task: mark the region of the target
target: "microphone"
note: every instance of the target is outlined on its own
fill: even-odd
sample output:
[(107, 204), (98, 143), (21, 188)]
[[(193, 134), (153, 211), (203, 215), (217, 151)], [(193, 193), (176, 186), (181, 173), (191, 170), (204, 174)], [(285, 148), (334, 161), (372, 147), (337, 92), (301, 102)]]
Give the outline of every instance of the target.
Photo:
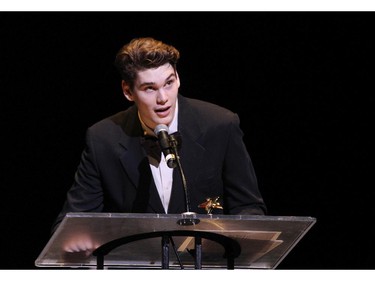
[(180, 162), (180, 158), (178, 154), (177, 144), (178, 142), (174, 135), (169, 135), (169, 127), (163, 124), (160, 124), (155, 127), (154, 132), (158, 139), (159, 144), (167, 162), (168, 168), (173, 168), (178, 167), (181, 177), (184, 190), (185, 199), (186, 207), (186, 211), (182, 215), (183, 218), (176, 222), (180, 225), (194, 225), (199, 223), (201, 221), (196, 217), (196, 213), (190, 211), (190, 198), (186, 179)]
[(158, 141), (161, 148), (161, 150), (166, 160), (167, 164), (169, 168), (175, 168), (177, 165), (176, 160), (176, 156), (173, 152), (172, 148), (171, 148), (169, 132), (168, 126), (167, 126), (163, 124), (160, 124), (155, 127), (154, 132), (157, 137), (158, 137)]

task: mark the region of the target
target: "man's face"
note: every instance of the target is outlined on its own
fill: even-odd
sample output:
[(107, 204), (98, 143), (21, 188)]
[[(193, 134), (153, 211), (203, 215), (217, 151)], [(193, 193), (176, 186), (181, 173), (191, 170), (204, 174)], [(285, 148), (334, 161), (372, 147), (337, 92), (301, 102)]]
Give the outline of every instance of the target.
[(129, 89), (128, 85), (123, 80), (122, 86), (125, 96), (129, 101), (134, 101), (137, 106), (143, 122), (149, 127), (153, 129), (159, 124), (169, 125), (171, 122), (174, 116), (176, 105), (176, 101), (180, 84), (180, 81), (177, 73), (169, 63), (167, 63), (157, 68), (153, 68), (138, 72), (137, 77), (135, 80), (133, 89)]

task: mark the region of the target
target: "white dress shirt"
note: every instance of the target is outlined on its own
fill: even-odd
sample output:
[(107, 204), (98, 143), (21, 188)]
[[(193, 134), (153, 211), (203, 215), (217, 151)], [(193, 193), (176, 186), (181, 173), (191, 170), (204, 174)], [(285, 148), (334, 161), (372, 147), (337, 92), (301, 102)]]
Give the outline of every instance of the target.
[[(164, 156), (161, 151), (161, 160), (159, 164), (157, 160), (150, 156), (148, 156), (151, 170), (155, 184), (157, 188), (159, 195), (165, 211), (165, 213), (168, 213), (168, 208), (172, 189), (173, 179), (173, 168), (168, 167)], [(174, 117), (169, 127), (169, 134), (175, 133), (178, 129), (177, 127), (178, 121), (178, 104), (176, 100), (176, 108)], [(145, 134), (149, 134), (154, 135), (154, 132), (144, 124), (142, 120), (139, 115), (142, 126), (145, 131)]]

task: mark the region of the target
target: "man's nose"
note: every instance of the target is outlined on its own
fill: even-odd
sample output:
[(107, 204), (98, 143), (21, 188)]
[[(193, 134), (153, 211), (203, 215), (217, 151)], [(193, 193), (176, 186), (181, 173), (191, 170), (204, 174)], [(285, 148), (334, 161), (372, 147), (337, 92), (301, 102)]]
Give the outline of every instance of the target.
[(162, 88), (160, 88), (159, 90), (158, 88), (157, 102), (163, 104), (167, 102), (167, 100), (168, 100), (166, 91)]

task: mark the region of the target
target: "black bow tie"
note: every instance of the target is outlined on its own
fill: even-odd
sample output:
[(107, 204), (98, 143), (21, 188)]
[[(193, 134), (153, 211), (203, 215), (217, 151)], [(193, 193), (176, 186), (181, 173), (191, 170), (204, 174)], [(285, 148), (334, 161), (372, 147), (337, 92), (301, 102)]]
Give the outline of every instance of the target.
[[(148, 156), (150, 156), (157, 160), (159, 163), (161, 159), (161, 149), (157, 137), (148, 135), (144, 135), (146, 136), (141, 137), (141, 144), (144, 148)], [(177, 148), (180, 149), (182, 141), (181, 136), (179, 132), (176, 132), (169, 135), (175, 139), (177, 143)]]

